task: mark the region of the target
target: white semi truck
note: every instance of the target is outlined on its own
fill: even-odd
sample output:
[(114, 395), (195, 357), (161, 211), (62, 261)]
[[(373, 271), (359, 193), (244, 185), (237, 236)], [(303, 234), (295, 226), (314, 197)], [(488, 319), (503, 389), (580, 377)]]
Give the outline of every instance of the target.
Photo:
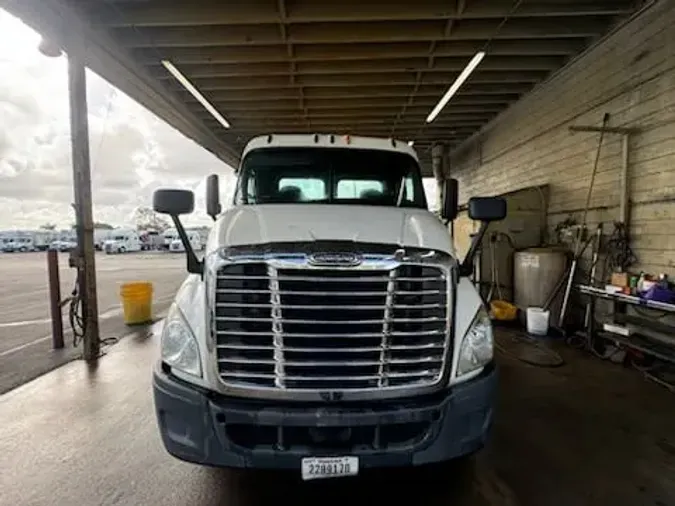
[(107, 239), (103, 241), (102, 247), (106, 254), (117, 254), (135, 252), (141, 251), (141, 243), (138, 231), (133, 229), (116, 229), (109, 232)]
[(177, 458), (200, 464), (226, 467), (295, 469), (305, 479), (355, 475), (364, 467), (413, 466), (459, 458), (483, 446), (492, 423), (497, 377), (493, 357), (493, 330), (486, 310), (470, 277), (473, 256), (489, 222), (504, 218), (507, 204), (501, 198), (472, 198), (467, 206), (471, 217), (483, 223), (466, 258), (457, 260), (446, 224), (457, 215), (457, 184), (453, 179), (445, 184), (441, 219), (428, 211), (416, 152), (403, 141), (323, 135), (272, 135), (253, 139), (243, 152), (233, 206), (222, 213), (218, 195), (218, 177), (210, 175), (207, 186), (207, 212), (215, 220), (202, 261), (196, 257), (178, 216), (194, 211), (194, 194), (183, 190), (158, 190), (154, 196), (154, 210), (170, 215), (185, 245), (188, 275), (174, 299), (161, 334), (161, 355), (153, 374), (155, 410), (165, 448)]
[[(188, 236), (189, 241), (191, 246), (194, 251), (202, 251), (204, 248), (204, 244), (202, 241), (201, 235), (196, 231), (186, 231)], [(185, 248), (181, 239), (178, 238), (170, 242), (169, 251), (176, 253), (180, 253), (185, 252)]]

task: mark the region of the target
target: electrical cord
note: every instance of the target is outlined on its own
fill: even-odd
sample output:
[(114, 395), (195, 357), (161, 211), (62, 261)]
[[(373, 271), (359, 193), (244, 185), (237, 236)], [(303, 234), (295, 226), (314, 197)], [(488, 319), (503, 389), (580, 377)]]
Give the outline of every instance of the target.
[[(82, 299), (79, 292), (79, 285), (80, 277), (79, 270), (77, 270), (74, 287), (69, 298), (64, 301), (61, 305), (69, 304), (69, 312), (68, 310), (69, 321), (73, 334), (73, 347), (77, 348), (84, 338), (86, 330), (86, 321), (84, 317)], [(120, 340), (116, 337), (103, 338), (98, 340), (104, 346), (116, 344)]]
[(630, 246), (630, 239), (625, 224), (620, 222), (614, 222), (614, 228), (612, 233), (606, 243), (606, 254), (603, 271), (603, 278), (606, 278), (609, 273), (614, 272), (624, 272), (638, 261), (637, 257)]
[[(539, 367), (552, 368), (564, 366), (565, 362), (561, 355), (547, 346), (532, 338), (511, 332), (502, 331), (497, 334), (504, 337), (495, 338), (494, 346), (498, 350), (508, 356), (526, 364)], [(511, 342), (517, 345), (526, 345), (524, 353), (518, 353), (509, 349), (501, 340), (507, 336), (511, 338)]]

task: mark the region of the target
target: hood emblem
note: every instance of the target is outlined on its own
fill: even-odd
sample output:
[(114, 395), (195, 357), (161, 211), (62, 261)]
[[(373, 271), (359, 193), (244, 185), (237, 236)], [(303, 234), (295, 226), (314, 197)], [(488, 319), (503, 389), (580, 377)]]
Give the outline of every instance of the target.
[(308, 261), (311, 265), (318, 266), (326, 266), (345, 267), (356, 266), (362, 263), (363, 259), (358, 253), (344, 253), (322, 252), (320, 253), (313, 253), (308, 256)]

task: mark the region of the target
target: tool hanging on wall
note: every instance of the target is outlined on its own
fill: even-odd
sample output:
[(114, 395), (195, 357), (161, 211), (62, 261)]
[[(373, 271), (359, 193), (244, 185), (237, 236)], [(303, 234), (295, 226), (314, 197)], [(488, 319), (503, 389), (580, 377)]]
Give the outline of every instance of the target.
[(584, 250), (584, 235), (586, 232), (587, 219), (595, 180), (599, 163), (600, 155), (605, 133), (610, 115), (606, 112), (603, 117), (598, 144), (593, 165), (580, 226), (577, 231), (574, 244), (572, 261), (564, 293), (558, 324), (560, 328), (564, 328), (564, 322), (567, 314), (573, 281), (576, 275), (579, 261)]

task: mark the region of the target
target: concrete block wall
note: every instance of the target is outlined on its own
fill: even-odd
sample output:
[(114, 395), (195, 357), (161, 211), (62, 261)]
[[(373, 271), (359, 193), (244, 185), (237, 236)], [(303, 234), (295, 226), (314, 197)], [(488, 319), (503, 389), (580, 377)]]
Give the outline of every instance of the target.
[[(533, 186), (548, 184), (550, 188), (547, 224), (549, 232), (560, 222), (571, 216), (580, 221), (598, 141), (598, 133), (569, 133), (570, 125), (600, 125), (605, 112), (610, 114), (610, 126), (639, 128), (630, 143), (630, 185), (632, 246), (639, 259), (639, 267), (653, 273), (666, 272), (675, 277), (675, 0), (662, 0), (656, 2), (601, 41), (500, 116), (478, 137), (451, 154), (451, 175), (459, 179), (461, 203), (475, 195), (495, 195)], [(607, 223), (606, 232), (611, 231), (611, 222), (618, 219), (620, 173), (622, 161), (621, 138), (617, 135), (605, 135), (589, 213), (589, 225), (592, 229), (600, 221)]]

